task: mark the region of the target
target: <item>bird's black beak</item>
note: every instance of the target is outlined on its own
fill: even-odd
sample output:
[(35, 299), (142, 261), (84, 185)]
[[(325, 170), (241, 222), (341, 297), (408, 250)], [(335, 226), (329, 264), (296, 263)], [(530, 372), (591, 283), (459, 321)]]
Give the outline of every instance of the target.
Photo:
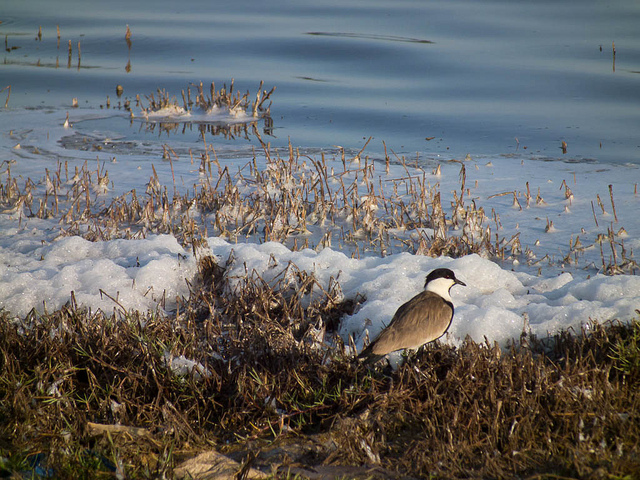
[(466, 286), (467, 285), (463, 282), (457, 279), (455, 279), (454, 284), (457, 284), (462, 286)]

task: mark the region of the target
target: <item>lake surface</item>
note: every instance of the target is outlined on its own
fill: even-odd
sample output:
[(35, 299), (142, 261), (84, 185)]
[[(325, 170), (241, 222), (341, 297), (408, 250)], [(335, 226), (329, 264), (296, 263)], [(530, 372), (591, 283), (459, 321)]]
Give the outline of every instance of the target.
[[(358, 150), (369, 136), (374, 137), (366, 151), (375, 156), (383, 151), (383, 140), (394, 153), (446, 159), (510, 153), (573, 160), (594, 159), (603, 162), (640, 163), (640, 7), (638, 0), (593, 1), (439, 1), (333, 1), (295, 2), (286, 0), (231, 2), (201, 1), (180, 2), (161, 0), (95, 2), (34, 0), (2, 0), (0, 32), (6, 41), (0, 64), (0, 88), (11, 85), (10, 109), (45, 106), (69, 108), (73, 96), (78, 98), (80, 105), (99, 108), (109, 94), (112, 104), (116, 104), (115, 85), (123, 85), (125, 97), (145, 96), (160, 87), (178, 96), (190, 83), (215, 81), (217, 86), (234, 78), (237, 90), (255, 92), (260, 80), (278, 88), (272, 97), (273, 136), (264, 139), (273, 145), (329, 148), (335, 144)], [(125, 136), (146, 134), (124, 122), (116, 122), (107, 127)], [(132, 32), (130, 49), (124, 39), (127, 24)], [(238, 147), (256, 140), (233, 140)], [(11, 116), (1, 115), (5, 129)], [(68, 41), (72, 46), (72, 58), (68, 62)], [(561, 152), (562, 141), (567, 143), (567, 154)], [(0, 94), (0, 103), (4, 104), (7, 90)], [(55, 33), (60, 27), (60, 45)], [(78, 63), (78, 41), (82, 57)]]

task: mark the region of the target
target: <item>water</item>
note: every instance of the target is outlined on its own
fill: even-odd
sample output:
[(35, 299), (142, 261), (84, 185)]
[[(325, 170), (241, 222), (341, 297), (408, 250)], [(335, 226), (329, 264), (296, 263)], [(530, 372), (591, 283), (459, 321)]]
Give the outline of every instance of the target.
[[(49, 106), (68, 109), (74, 96), (84, 106), (99, 108), (109, 95), (115, 105), (115, 86), (120, 84), (129, 99), (163, 88), (177, 95), (192, 82), (228, 82), (234, 77), (237, 89), (255, 91), (261, 79), (267, 89), (276, 86), (271, 113), (275, 124), (271, 144), (284, 147), (290, 139), (295, 146), (360, 148), (369, 136), (374, 137), (366, 151), (375, 156), (383, 152), (383, 142), (396, 153), (444, 158), (511, 153), (572, 160), (594, 159), (601, 162), (640, 163), (640, 40), (640, 4), (636, 0), (536, 2), (514, 1), (318, 1), (305, 3), (282, 0), (263, 2), (164, 1), (110, 2), (3, 0), (0, 29), (7, 46), (0, 62), (0, 88), (11, 84), (10, 108)], [(76, 126), (89, 130), (105, 128), (123, 135), (140, 135), (139, 126), (111, 119), (107, 125), (96, 122)], [(11, 115), (0, 111), (0, 127), (10, 128)], [(130, 50), (125, 41), (126, 24), (132, 31)], [(256, 139), (231, 141), (238, 149)], [(69, 39), (73, 49), (70, 66), (67, 53)], [(60, 25), (61, 38), (59, 47), (55, 27)], [(562, 140), (569, 146), (565, 155), (560, 148)], [(81, 61), (78, 65), (78, 41), (81, 45)], [(43, 37), (36, 39), (41, 25)]]
[[(495, 235), (522, 245), (496, 264), (472, 254), (455, 259), (409, 255), (399, 243), (381, 257), (377, 252), (354, 256), (336, 240), (331, 248), (292, 252), (279, 243), (264, 243), (264, 229), (237, 245), (209, 237), (210, 251), (224, 261), (233, 249), (238, 268), (276, 276), (271, 259), (283, 267), (291, 261), (317, 276), (325, 289), (337, 277), (349, 299), (363, 292), (368, 301), (356, 315), (342, 320), (345, 344), (352, 333), (360, 345), (367, 329), (376, 334), (400, 304), (419, 291), (426, 271), (448, 265), (470, 286), (455, 295), (457, 320), (451, 332), (458, 342), (465, 337), (503, 341), (519, 335), (525, 322), (542, 335), (589, 321), (635, 318), (639, 292), (637, 275), (605, 276), (597, 274), (640, 250), (640, 218), (637, 213), (640, 163), (640, 34), (640, 4), (637, 0), (536, 2), (512, 1), (379, 1), (251, 2), (99, 1), (2, 0), (0, 31), (6, 41), (0, 64), (0, 89), (11, 84), (9, 108), (2, 108), (8, 91), (0, 92), (0, 183), (33, 181), (34, 208), (53, 199), (43, 173), (61, 171), (60, 199), (73, 203), (73, 171), (81, 167), (110, 173), (106, 191), (87, 189), (98, 206), (133, 189), (143, 199), (148, 181), (157, 172), (161, 185), (184, 190), (206, 180), (197, 167), (203, 144), (196, 125), (182, 125), (169, 133), (130, 118), (117, 104), (162, 88), (177, 95), (191, 83), (234, 82), (237, 89), (254, 93), (261, 79), (267, 89), (276, 86), (271, 112), (274, 128), (262, 138), (276, 147), (299, 146), (312, 155), (339, 145), (353, 153), (373, 137), (365, 153), (380, 159), (386, 142), (388, 151), (431, 162), (466, 157), (466, 200), (486, 210)], [(119, 239), (95, 242), (64, 234), (58, 218), (33, 218), (29, 209), (11, 205), (0, 214), (0, 307), (22, 317), (33, 308), (52, 311), (73, 297), (90, 308), (117, 309), (153, 309), (158, 300), (186, 295), (185, 279), (193, 278), (197, 259), (173, 237), (150, 235), (144, 241)], [(252, 160), (256, 136), (228, 138), (208, 136), (207, 140), (232, 174)], [(443, 161), (441, 175), (430, 165), (414, 174), (438, 186), (448, 213), (454, 191), (460, 191), (461, 164)], [(406, 167), (392, 160), (387, 178), (384, 163), (374, 164), (380, 188), (407, 174)], [(201, 224), (213, 232), (215, 214), (204, 210)], [(317, 222), (310, 244), (319, 247), (323, 224)], [(416, 230), (389, 229), (400, 238), (421, 233)], [(173, 162), (162, 160), (165, 147), (175, 153)], [(123, 85), (125, 98), (116, 98), (116, 85)], [(127, 24), (132, 32), (130, 47), (124, 39)], [(326, 161), (343, 168), (339, 155)], [(63, 126), (68, 111), (72, 127)], [(75, 96), (81, 109), (70, 106)], [(113, 108), (104, 108), (108, 95)]]

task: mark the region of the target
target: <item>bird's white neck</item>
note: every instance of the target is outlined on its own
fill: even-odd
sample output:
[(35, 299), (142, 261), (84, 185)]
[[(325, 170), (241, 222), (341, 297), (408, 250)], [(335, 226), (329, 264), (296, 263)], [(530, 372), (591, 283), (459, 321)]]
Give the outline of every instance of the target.
[(430, 291), (437, 294), (447, 301), (452, 302), (449, 292), (450, 288), (455, 284), (454, 280), (445, 278), (437, 278), (427, 283), (425, 290)]

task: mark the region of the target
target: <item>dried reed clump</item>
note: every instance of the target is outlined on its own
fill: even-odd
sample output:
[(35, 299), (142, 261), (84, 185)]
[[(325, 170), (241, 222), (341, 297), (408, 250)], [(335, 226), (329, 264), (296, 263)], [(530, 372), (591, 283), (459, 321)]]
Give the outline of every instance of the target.
[[(571, 265), (578, 265), (579, 259), (587, 249), (599, 248), (601, 264), (593, 266), (606, 275), (635, 274), (640, 268), (634, 258), (633, 251), (626, 248), (624, 240), (628, 235), (624, 227), (614, 227), (614, 222), (610, 223), (602, 233), (595, 207), (592, 200), (591, 204), (594, 222), (596, 227), (599, 231), (590, 242), (585, 237), (581, 240), (579, 235), (570, 239), (567, 253), (562, 262)], [(618, 223), (612, 185), (609, 185), (609, 190), (611, 206), (615, 223)], [(596, 202), (602, 217), (607, 218), (608, 214), (599, 195), (596, 195)], [(573, 198), (573, 193), (563, 179), (563, 184), (565, 188), (565, 196), (570, 202)]]
[[(154, 168), (144, 193), (134, 191), (112, 198), (108, 172), (103, 163), (91, 170), (87, 163), (71, 171), (67, 163), (60, 163), (36, 182), (29, 179), (21, 185), (11, 175), (11, 165), (7, 162), (0, 188), (0, 202), (4, 211), (27, 217), (58, 219), (61, 235), (81, 235), (88, 240), (108, 240), (114, 238), (142, 238), (151, 233), (167, 233), (175, 236), (185, 245), (198, 245), (209, 235), (221, 236), (230, 241), (279, 241), (291, 249), (336, 247), (354, 256), (377, 254), (383, 256), (400, 251), (433, 256), (446, 255), (455, 257), (473, 253), (496, 259), (515, 259), (534, 265), (545, 259), (536, 259), (529, 247), (521, 244), (518, 232), (510, 238), (500, 236), (501, 224), (499, 214), (493, 208), (490, 215), (468, 195), (465, 164), (460, 166), (460, 188), (454, 191), (450, 202), (443, 202), (436, 175), (407, 164), (403, 158), (396, 159), (405, 174), (393, 175), (377, 171), (380, 164), (363, 155), (363, 150), (349, 158), (343, 149), (330, 159), (323, 152), (314, 158), (290, 146), (285, 156), (263, 144), (263, 150), (235, 172), (222, 166), (212, 146), (205, 143), (204, 150), (198, 157), (200, 177), (191, 190), (181, 191), (163, 185)], [(626, 230), (611, 226), (589, 243), (583, 235), (572, 238), (563, 263), (578, 265), (585, 250), (593, 247), (601, 249), (601, 265), (586, 265), (607, 274), (635, 273), (639, 269), (632, 251), (625, 246)], [(173, 165), (178, 155), (169, 147), (165, 147), (164, 159)], [(519, 204), (516, 191), (494, 195), (514, 195), (514, 205)], [(534, 200), (527, 184), (527, 203)]]
[(579, 236), (572, 237), (569, 243), (568, 250), (563, 262), (570, 265), (578, 265), (580, 257), (587, 249), (594, 248), (599, 249), (601, 262), (600, 265), (593, 265), (602, 273), (608, 275), (635, 274), (640, 271), (640, 267), (634, 258), (632, 250), (628, 250), (625, 246), (624, 239), (628, 236), (624, 228), (620, 228), (617, 232), (611, 225), (607, 227), (606, 233), (598, 233), (591, 244), (583, 244)]
[[(216, 92), (215, 83), (211, 83), (208, 94), (205, 93), (204, 84), (192, 85), (181, 91), (182, 105), (164, 89), (158, 89), (156, 93), (145, 96), (149, 106), (145, 107), (140, 95), (136, 95), (136, 104), (141, 110), (141, 117), (145, 119), (144, 128), (152, 132), (158, 129), (160, 134), (181, 133), (197, 128), (203, 139), (206, 134), (223, 136), (228, 139), (240, 137), (249, 138), (252, 133), (256, 132), (257, 119), (264, 119), (264, 133), (271, 134), (273, 126), (273, 121), (270, 115), (271, 102), (267, 103), (275, 90), (274, 86), (270, 91), (262, 90), (264, 83), (260, 83), (255, 99), (251, 102), (249, 90), (243, 94), (234, 90), (233, 78), (229, 87), (225, 84)], [(184, 121), (176, 116), (196, 112), (208, 114), (223, 113), (235, 118), (231, 121), (227, 118), (199, 118), (195, 120)], [(130, 110), (130, 101), (125, 102), (125, 109)], [(191, 86), (195, 87), (195, 92), (192, 96)]]
[(216, 92), (215, 83), (211, 83), (208, 93), (205, 93), (203, 82), (195, 86), (196, 91), (193, 99), (190, 86), (186, 91), (182, 90), (182, 107), (175, 97), (171, 97), (169, 93), (162, 89), (158, 89), (156, 94), (151, 94), (146, 96), (149, 106), (144, 108), (138, 96), (138, 103), (142, 109), (143, 115), (167, 109), (176, 110), (181, 108), (183, 112), (192, 112), (194, 108), (208, 113), (216, 111), (221, 109), (233, 115), (249, 113), (253, 117), (269, 117), (271, 104), (265, 104), (275, 90), (274, 86), (269, 92), (262, 90), (264, 83), (260, 83), (255, 99), (251, 102), (249, 90), (243, 94), (234, 90), (233, 78), (228, 90), (226, 84)]
[(232, 254), (227, 260), (225, 266), (221, 266), (210, 256), (203, 256), (199, 262), (199, 273), (191, 289), (191, 295), (178, 317), (182, 319), (194, 319), (201, 323), (204, 335), (219, 346), (218, 354), (228, 359), (242, 357), (249, 363), (268, 361), (288, 366), (291, 356), (320, 355), (325, 359), (335, 354), (335, 345), (341, 341), (334, 334), (339, 325), (339, 320), (345, 313), (352, 313), (362, 299), (344, 299), (338, 282), (331, 280), (327, 288), (323, 287), (312, 274), (299, 269), (292, 263), (286, 264), (272, 280), (267, 281), (256, 272), (248, 272), (240, 278), (230, 278), (225, 270), (235, 262)]
[[(580, 233), (570, 238), (568, 249), (560, 259), (560, 264), (596, 270), (606, 275), (635, 274), (639, 269), (638, 264), (635, 260), (632, 249), (625, 246), (625, 239), (628, 235), (624, 227), (614, 226), (618, 221), (613, 192), (613, 186), (609, 184), (609, 195), (613, 217), (613, 222), (599, 194), (597, 194), (595, 203), (591, 202), (593, 217), (596, 227), (595, 232), (589, 233), (582, 227)], [(548, 254), (538, 260), (529, 246), (523, 246), (520, 241), (520, 232), (508, 239), (496, 239), (495, 246), (495, 256), (499, 258), (519, 261), (523, 260), (530, 265), (537, 265), (546, 260), (551, 260)], [(536, 196), (533, 196), (529, 182), (525, 182), (526, 190), (520, 191), (516, 190), (503, 192), (491, 195), (488, 199), (498, 197), (513, 196), (513, 208), (520, 210), (536, 205), (543, 206), (548, 204), (542, 197), (538, 188)], [(574, 194), (566, 180), (561, 180), (560, 191), (564, 190), (563, 195), (565, 213), (568, 211), (574, 200)], [(584, 262), (585, 252), (592, 249), (599, 250), (600, 254), (600, 262)], [(545, 233), (556, 232), (554, 222), (546, 217)], [(493, 210), (491, 216), (497, 231), (501, 228), (499, 215)]]
[[(60, 219), (61, 235), (80, 235), (91, 240), (107, 240), (113, 238), (139, 238), (151, 233), (172, 233), (184, 244), (197, 244), (207, 235), (219, 235), (231, 240), (280, 241), (292, 249), (328, 247), (335, 244), (356, 256), (370, 251), (382, 255), (408, 250), (420, 254), (461, 256), (472, 252), (491, 257), (504, 248), (505, 242), (497, 236), (494, 244), (488, 218), (482, 208), (466, 200), (465, 167), (461, 166), (461, 188), (449, 207), (443, 206), (437, 184), (431, 186), (427, 172), (404, 165), (406, 174), (396, 177), (376, 173), (376, 163), (358, 154), (349, 160), (342, 150), (339, 159), (311, 158), (290, 147), (287, 156), (282, 157), (264, 144), (263, 159), (256, 156), (234, 174), (220, 164), (212, 147), (208, 146), (200, 159), (201, 178), (191, 192), (179, 193), (175, 187), (172, 194), (164, 187), (154, 169), (144, 194), (134, 191), (110, 200), (108, 172), (99, 164), (93, 172), (86, 164), (70, 173), (67, 163), (58, 165), (55, 171), (46, 171), (44, 179), (37, 184), (29, 180), (21, 190), (9, 171), (0, 191), (0, 199), (10, 211), (26, 216)], [(170, 149), (165, 152), (170, 163), (174, 155)]]
[[(455, 257), (473, 253), (496, 259), (516, 259), (533, 265), (540, 262), (528, 247), (521, 244), (519, 233), (509, 238), (500, 236), (501, 224), (499, 214), (494, 210), (489, 214), (468, 195), (465, 164), (460, 166), (460, 187), (453, 192), (451, 201), (443, 202), (436, 173), (432, 174), (417, 166), (409, 166), (403, 157), (396, 160), (405, 173), (393, 175), (376, 170), (381, 164), (363, 156), (364, 149), (349, 158), (341, 148), (332, 159), (322, 153), (314, 158), (290, 146), (284, 156), (263, 143), (263, 150), (235, 172), (222, 166), (212, 146), (205, 143), (198, 159), (200, 177), (189, 192), (163, 186), (154, 168), (144, 193), (134, 190), (115, 198), (111, 198), (108, 172), (100, 161), (94, 171), (86, 164), (71, 173), (67, 163), (59, 163), (54, 171), (46, 170), (44, 178), (37, 182), (28, 179), (22, 187), (12, 176), (9, 163), (0, 186), (0, 201), (6, 211), (60, 221), (60, 235), (80, 235), (91, 240), (107, 240), (113, 238), (141, 238), (150, 233), (174, 234), (185, 245), (197, 245), (208, 235), (219, 235), (231, 241), (279, 241), (291, 249), (336, 247), (357, 257), (363, 254), (385, 255), (401, 251), (433, 256), (446, 255)], [(590, 266), (608, 274), (633, 273), (639, 269), (632, 252), (624, 246), (625, 229), (614, 230), (613, 224), (590, 244), (578, 236), (572, 239), (562, 262), (577, 265), (586, 248), (600, 248), (602, 263)], [(172, 164), (178, 155), (167, 145), (162, 158)], [(514, 195), (514, 205), (520, 205), (516, 191), (493, 195)], [(534, 200), (527, 183), (527, 204)], [(573, 196), (565, 184), (565, 198)]]

